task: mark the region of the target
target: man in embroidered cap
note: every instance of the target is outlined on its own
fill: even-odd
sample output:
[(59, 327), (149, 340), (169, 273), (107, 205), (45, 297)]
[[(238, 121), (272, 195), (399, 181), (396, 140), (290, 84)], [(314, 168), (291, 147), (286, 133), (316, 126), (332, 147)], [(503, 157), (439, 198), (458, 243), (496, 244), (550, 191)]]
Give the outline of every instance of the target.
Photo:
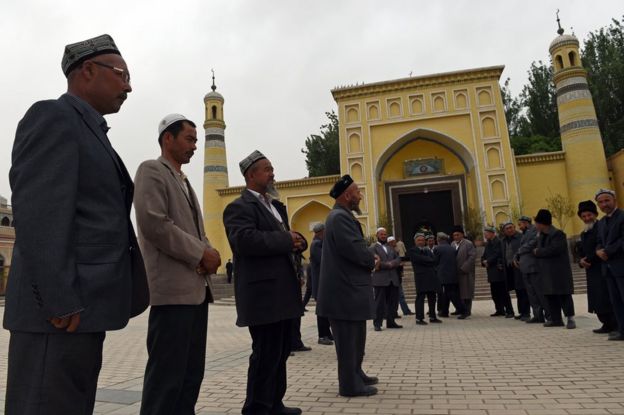
[(338, 368), (339, 392), (341, 396), (369, 396), (377, 393), (377, 389), (371, 385), (378, 383), (377, 377), (367, 376), (362, 369), (366, 339), (366, 321), (375, 317), (371, 272), (378, 266), (380, 259), (368, 249), (360, 223), (351, 212), (359, 211), (359, 204), (362, 197), (357, 185), (348, 174), (338, 180), (331, 189), (330, 194), (336, 201), (325, 222), (325, 235), (322, 250), (322, 259), (316, 311), (319, 316), (329, 318), (337, 352)]
[(624, 340), (624, 217), (624, 213), (618, 207), (614, 191), (607, 189), (600, 189), (596, 194), (595, 199), (600, 209), (605, 215), (599, 222), (597, 246), (596, 254), (602, 261), (602, 272), (607, 282), (610, 298), (618, 325), (618, 331), (611, 334), (608, 340)]
[(594, 333), (601, 334), (609, 334), (613, 331), (617, 331), (617, 324), (609, 296), (609, 291), (607, 281), (602, 274), (602, 261), (596, 254), (598, 240), (598, 212), (596, 204), (590, 200), (579, 202), (578, 209), (578, 217), (584, 222), (585, 227), (580, 236), (580, 241), (578, 242), (579, 266), (585, 270), (586, 274), (588, 308), (588, 312), (595, 313), (602, 324), (602, 327), (593, 330)]
[(240, 196), (226, 207), (223, 217), (227, 237), (234, 256), (234, 286), (238, 326), (248, 327), (252, 340), (252, 352), (249, 364), (246, 397), (242, 410), (242, 414), (301, 414), (301, 409), (286, 407), (282, 401), (287, 388), (287, 378), (286, 361), (290, 354), (293, 320), (302, 316), (303, 307), (298, 276), (300, 253), (306, 250), (307, 242), (301, 234), (290, 230), (286, 206), (271, 196), (271, 191), (274, 187), (274, 171), (271, 162), (260, 151), (255, 151), (239, 163), (246, 185)]
[(12, 166), (9, 174), (17, 237), (7, 291), (3, 326), (11, 332), (6, 400), (6, 414), (64, 414), (89, 413), (93, 410), (105, 331), (125, 328), (129, 318), (144, 311), (149, 301), (144, 265), (130, 218), (133, 195), (133, 183), (121, 159), (114, 150), (107, 136), (108, 127), (104, 115), (118, 112), (130, 92), (129, 71), (111, 36), (103, 35), (66, 46), (62, 62), (63, 72), (67, 79), (67, 92), (58, 99), (37, 102), (27, 112), (18, 125), (12, 155)]
[(147, 338), (148, 359), (145, 372), (140, 414), (176, 414), (193, 413), (204, 374), (208, 312), (208, 303), (214, 301), (210, 275), (215, 273), (221, 262), (219, 254), (210, 244), (205, 234), (200, 204), (191, 184), (182, 171), (182, 165), (189, 163), (196, 149), (197, 135), (195, 124), (180, 114), (169, 114), (158, 123), (158, 141), (162, 155), (155, 160), (147, 160), (140, 165), (135, 176), (135, 208), (140, 244), (144, 256), (150, 291), (150, 310)]
[[(575, 312), (572, 295), (574, 291), (573, 281), (567, 244), (566, 234), (552, 225), (552, 213), (546, 209), (540, 209), (535, 218), (536, 227), (538, 232), (537, 243), (533, 253), (537, 261), (543, 292), (546, 298), (551, 320), (544, 323), (544, 327), (552, 327), (565, 326), (569, 329), (577, 328), (574, 319)], [(562, 321), (561, 310), (567, 318), (567, 324)]]

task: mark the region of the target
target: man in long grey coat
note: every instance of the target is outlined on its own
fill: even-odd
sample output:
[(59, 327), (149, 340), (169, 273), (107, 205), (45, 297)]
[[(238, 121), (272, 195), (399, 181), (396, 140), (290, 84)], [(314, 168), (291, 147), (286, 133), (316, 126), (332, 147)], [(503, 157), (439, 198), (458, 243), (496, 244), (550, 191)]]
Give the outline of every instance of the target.
[(358, 187), (349, 175), (345, 175), (335, 183), (329, 194), (337, 202), (326, 219), (317, 302), (317, 315), (329, 318), (337, 352), (338, 364), (339, 394), (343, 396), (369, 396), (377, 393), (377, 389), (371, 385), (378, 383), (378, 378), (367, 376), (361, 368), (365, 350), (366, 334), (366, 321), (374, 317), (374, 305), (371, 272), (380, 261), (368, 248), (359, 222), (351, 211), (359, 212), (359, 203), (362, 197)]
[(533, 312), (533, 317), (526, 322), (529, 323), (544, 323), (550, 316), (544, 295), (538, 271), (536, 259), (533, 252), (537, 243), (537, 229), (532, 223), (531, 217), (526, 216), (521, 216), (518, 221), (518, 226), (523, 233), (520, 242), (520, 246), (517, 251), (514, 260), (514, 265), (519, 268), (523, 276), (523, 281), (529, 297), (529, 302)]
[[(456, 259), (457, 263), (458, 280), (460, 297), (464, 304), (464, 314), (458, 317), (466, 318), (471, 315), (472, 305), (472, 301), (474, 297), (475, 289), (475, 270), (476, 250), (474, 244), (469, 240), (465, 238), (464, 229), (460, 226), (453, 227), (453, 241), (452, 246), (456, 249), (457, 253)], [(459, 314), (459, 309), (455, 311)]]
[(377, 241), (369, 247), (372, 253), (380, 257), (380, 264), (379, 269), (374, 272), (372, 276), (372, 280), (375, 296), (375, 307), (374, 330), (380, 332), (384, 317), (386, 320), (386, 327), (390, 329), (403, 328), (394, 321), (399, 300), (399, 279), (398, 268), (401, 264), (401, 259), (396, 252), (387, 242), (388, 235), (385, 228), (381, 227), (376, 232)]

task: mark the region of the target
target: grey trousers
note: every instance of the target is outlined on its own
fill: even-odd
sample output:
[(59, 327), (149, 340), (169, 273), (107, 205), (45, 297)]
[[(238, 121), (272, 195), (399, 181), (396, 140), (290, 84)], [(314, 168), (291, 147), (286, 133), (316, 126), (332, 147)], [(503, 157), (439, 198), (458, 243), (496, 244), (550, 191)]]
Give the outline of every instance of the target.
[(550, 314), (547, 301), (542, 291), (541, 284), (538, 273), (523, 273), (523, 279), (529, 299), (529, 302), (535, 318), (542, 319), (550, 319)]

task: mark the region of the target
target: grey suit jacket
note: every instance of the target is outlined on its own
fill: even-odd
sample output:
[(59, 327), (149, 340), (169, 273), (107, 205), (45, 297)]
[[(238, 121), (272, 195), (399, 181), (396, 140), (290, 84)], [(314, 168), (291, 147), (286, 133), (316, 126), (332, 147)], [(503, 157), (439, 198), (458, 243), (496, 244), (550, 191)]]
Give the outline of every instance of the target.
[(524, 274), (529, 274), (538, 272), (536, 259), (533, 252), (537, 245), (537, 230), (533, 224), (523, 233), (520, 243), (520, 247), (516, 253), (516, 257), (519, 263), (521, 272)]
[(359, 321), (372, 319), (374, 315), (374, 305), (371, 272), (374, 267), (374, 256), (368, 248), (359, 223), (352, 213), (339, 205), (335, 205), (327, 217), (322, 250), (321, 268), (318, 292), (316, 313), (320, 316), (333, 319)]
[(147, 160), (139, 166), (135, 178), (136, 189), (134, 198), (140, 245), (144, 256), (150, 292), (150, 305), (183, 304), (194, 305), (201, 304), (205, 299), (208, 285), (209, 302), (213, 301), (210, 276), (198, 275), (196, 271), (206, 248), (210, 246), (205, 234), (200, 206), (196, 195), (189, 183), (189, 195), (185, 192), (174, 168), (165, 158), (159, 156), (158, 160)]
[(461, 299), (471, 299), (474, 297), (475, 287), (475, 271), (476, 249), (473, 243), (467, 239), (463, 239), (457, 251), (456, 262), (457, 260), (458, 279), (460, 295)]
[(374, 271), (372, 277), (372, 282), (373, 286), (389, 286), (391, 282), (396, 288), (399, 284), (399, 277), (397, 269), (401, 264), (401, 259), (393, 248), (387, 245), (388, 254), (379, 243), (374, 243), (368, 248), (372, 253), (378, 255), (381, 262), (379, 271)]
[(66, 333), (53, 327), (47, 319), (82, 312), (78, 332), (98, 332), (123, 328), (131, 316), (139, 314), (147, 307), (149, 300), (144, 265), (129, 216), (133, 195), (133, 184), (121, 160), (112, 148), (100, 122), (104, 120), (85, 102), (66, 93), (57, 100), (41, 101), (34, 104), (19, 123), (13, 148), (10, 175), (13, 210), (16, 228), (16, 238), (7, 291), (4, 327), (10, 330), (30, 332)]

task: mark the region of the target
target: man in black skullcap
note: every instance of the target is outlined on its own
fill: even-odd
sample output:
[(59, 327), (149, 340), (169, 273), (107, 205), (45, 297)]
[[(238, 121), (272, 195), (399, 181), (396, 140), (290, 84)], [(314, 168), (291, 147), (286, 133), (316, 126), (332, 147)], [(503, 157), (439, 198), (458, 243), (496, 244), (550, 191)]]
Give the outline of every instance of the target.
[(104, 115), (118, 112), (131, 90), (128, 68), (110, 35), (101, 36), (66, 46), (62, 62), (63, 72), (67, 79), (67, 92), (58, 99), (37, 102), (27, 112), (18, 125), (12, 155), (12, 165), (9, 176), (12, 190), (12, 202), (17, 236), (7, 290), (4, 327), (11, 331), (8, 356), (8, 374), (5, 412), (10, 415), (46, 414), (50, 415), (89, 414), (93, 411), (105, 332), (124, 328), (131, 317), (144, 311), (149, 301), (145, 271), (130, 216), (133, 193), (133, 183), (121, 159), (113, 148), (107, 136), (108, 127)]
[[(552, 213), (548, 210), (541, 208), (535, 218), (536, 229), (539, 231), (536, 247), (533, 252), (536, 258), (542, 285), (543, 292), (546, 298), (550, 314), (550, 321), (544, 322), (544, 327), (554, 327), (565, 326), (569, 329), (576, 329), (574, 305), (572, 295), (574, 291), (572, 273), (568, 251), (566, 234), (552, 225)], [(562, 308), (564, 314), (567, 318), (567, 325), (563, 322), (561, 314)]]
[(600, 189), (596, 194), (595, 199), (600, 209), (605, 215), (600, 221), (598, 231), (598, 237), (596, 254), (602, 261), (602, 269), (603, 275), (606, 279), (613, 309), (618, 325), (618, 331), (610, 334), (609, 340), (620, 341), (624, 340), (624, 221), (624, 212), (618, 208), (614, 191), (607, 189)]
[(378, 378), (367, 376), (361, 367), (365, 351), (366, 333), (366, 321), (374, 318), (374, 305), (371, 273), (379, 263), (379, 259), (368, 249), (360, 223), (351, 212), (359, 212), (359, 203), (362, 196), (357, 185), (349, 175), (345, 175), (335, 183), (330, 192), (330, 196), (336, 199), (336, 203), (326, 219), (316, 312), (318, 316), (329, 318), (335, 344), (338, 360), (339, 393), (343, 396), (369, 396), (377, 393), (377, 389), (371, 385), (378, 383)]
[(598, 214), (597, 207), (593, 201), (588, 200), (579, 203), (578, 208), (578, 215), (585, 225), (585, 227), (580, 236), (581, 239), (578, 246), (578, 253), (580, 257), (579, 266), (585, 269), (587, 286), (588, 312), (595, 313), (602, 324), (600, 328), (593, 330), (594, 334), (610, 333), (617, 330), (617, 323), (614, 316), (611, 303), (606, 279), (602, 275), (602, 261), (596, 254), (598, 234), (597, 218)]
[(298, 276), (300, 254), (307, 249), (307, 242), (301, 234), (290, 230), (286, 206), (277, 199), (273, 167), (270, 161), (259, 151), (255, 151), (238, 164), (247, 184), (240, 196), (226, 207), (223, 217), (227, 237), (234, 256), (234, 286), (237, 316), (236, 324), (241, 327), (248, 327), (252, 340), (252, 352), (249, 362), (246, 397), (241, 414), (257, 415), (300, 414), (301, 409), (285, 407), (283, 400), (287, 387), (287, 372), (286, 363), (291, 351), (293, 320), (301, 317), (303, 310), (300, 286)]

